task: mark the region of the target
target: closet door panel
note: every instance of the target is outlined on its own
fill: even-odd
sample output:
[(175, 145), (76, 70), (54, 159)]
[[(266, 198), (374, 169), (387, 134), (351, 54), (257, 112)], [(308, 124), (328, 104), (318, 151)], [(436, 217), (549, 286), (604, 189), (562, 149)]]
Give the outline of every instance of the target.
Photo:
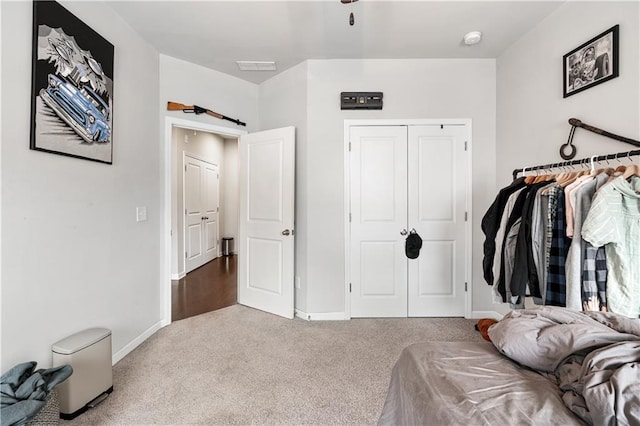
[(396, 146), (394, 139), (369, 137), (360, 139), (360, 184), (361, 188), (360, 193), (361, 219), (362, 223), (380, 223), (387, 222), (392, 223), (397, 221), (399, 212), (396, 205), (396, 191), (399, 189), (396, 180), (397, 169)]
[(396, 283), (394, 278), (397, 274), (394, 253), (397, 247), (396, 241), (363, 241), (360, 246), (361, 262), (361, 274), (360, 297), (371, 298), (376, 298), (393, 297), (397, 292)]
[(358, 126), (351, 128), (351, 189), (351, 250), (350, 254), (351, 296), (351, 317), (406, 317), (407, 309), (407, 260), (404, 254), (404, 238), (400, 232), (407, 227), (407, 131), (405, 126)]
[(416, 230), (423, 240), (423, 246), (417, 259), (409, 260), (408, 275), (408, 316), (464, 316), (465, 310), (464, 280), (465, 276), (465, 227), (466, 187), (468, 167), (465, 145), (467, 131), (465, 126), (410, 126), (408, 141), (408, 226)]
[(421, 222), (453, 222), (455, 213), (455, 203), (454, 192), (455, 178), (454, 174), (455, 168), (454, 144), (450, 136), (438, 136), (434, 137), (422, 137), (417, 140), (417, 159), (418, 187), (415, 192), (418, 197), (419, 218)]
[(455, 250), (455, 241), (424, 241), (420, 256), (421, 260), (418, 263), (418, 285), (417, 298), (428, 298), (434, 296), (453, 296), (455, 291), (453, 284), (455, 281), (455, 270), (454, 266)]

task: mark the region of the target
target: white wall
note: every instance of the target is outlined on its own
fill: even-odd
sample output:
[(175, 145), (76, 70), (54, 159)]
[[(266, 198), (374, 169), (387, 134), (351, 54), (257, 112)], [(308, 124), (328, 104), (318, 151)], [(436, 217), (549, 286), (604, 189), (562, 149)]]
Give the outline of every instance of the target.
[[(563, 161), (559, 154), (560, 145), (566, 142), (570, 131), (569, 118), (574, 117), (584, 122), (620, 135), (640, 140), (640, 87), (639, 2), (566, 2), (500, 56), (497, 60), (497, 177), (498, 188), (511, 182), (513, 169), (536, 165)], [(618, 77), (563, 99), (562, 60), (563, 55), (616, 24), (620, 24), (620, 73)], [(573, 140), (578, 150), (575, 159), (630, 150), (633, 146), (594, 134), (583, 129), (577, 129)]]
[[(163, 115), (183, 119), (191, 120), (207, 124), (255, 132), (258, 128), (258, 85), (197, 65), (164, 55), (160, 55), (160, 107)], [(167, 101), (172, 101), (187, 105), (197, 105), (246, 123), (246, 127), (239, 126), (232, 122), (220, 119), (204, 114), (186, 114), (180, 111), (166, 111)]]
[[(161, 180), (158, 160), (160, 151), (158, 110), (158, 53), (137, 36), (104, 2), (63, 2), (66, 8), (115, 45), (113, 165), (109, 165), (29, 150), (32, 31), (32, 2), (2, 2), (2, 49), (2, 179), (2, 372), (20, 362), (35, 360), (43, 368), (51, 365), (51, 345), (58, 340), (86, 328), (99, 326), (112, 329), (115, 361), (160, 326), (160, 222)], [(136, 206), (147, 206), (149, 221), (136, 223)]]
[[(313, 313), (337, 313), (345, 311), (344, 196), (344, 119), (389, 119), (468, 118), (473, 120), (473, 142), (472, 151), (473, 173), (473, 242), (473, 277), (481, 277), (482, 245), (480, 219), (494, 196), (495, 178), (495, 61), (491, 59), (462, 59), (458, 60), (420, 59), (412, 60), (308, 60), (308, 117), (306, 180), (307, 240), (307, 311)], [(384, 91), (384, 108), (380, 111), (340, 111), (339, 94), (343, 91)], [(481, 279), (473, 279), (473, 311), (492, 310), (489, 288), (482, 285)]]
[(307, 94), (307, 62), (304, 62), (260, 84), (259, 100), (260, 118), (260, 129), (264, 130), (295, 125), (296, 135), (295, 210), (295, 275), (301, 284), (295, 291), (295, 307), (300, 311), (306, 311), (307, 266), (308, 234), (308, 219), (307, 215), (308, 195), (308, 173), (307, 120), (308, 101)]
[[(224, 226), (224, 217), (223, 213), (225, 204), (224, 194), (225, 170), (224, 158), (225, 142), (221, 136), (209, 132), (197, 131), (174, 127), (172, 138), (172, 156), (173, 160), (172, 177), (172, 223), (174, 223), (172, 235), (172, 246), (174, 250), (172, 257), (172, 278), (177, 279), (185, 275), (185, 249), (184, 204), (183, 161), (185, 153), (218, 166), (218, 171), (220, 175), (219, 186), (219, 196), (220, 210), (218, 228), (218, 232), (222, 233)], [(220, 234), (217, 245), (221, 254), (220, 242), (221, 238)]]

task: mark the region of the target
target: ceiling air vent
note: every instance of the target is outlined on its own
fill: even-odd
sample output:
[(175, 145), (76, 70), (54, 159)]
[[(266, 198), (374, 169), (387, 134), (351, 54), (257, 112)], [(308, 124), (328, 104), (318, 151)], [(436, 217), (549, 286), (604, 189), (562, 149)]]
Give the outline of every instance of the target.
[(276, 71), (276, 63), (273, 61), (236, 61), (238, 66), (241, 71)]

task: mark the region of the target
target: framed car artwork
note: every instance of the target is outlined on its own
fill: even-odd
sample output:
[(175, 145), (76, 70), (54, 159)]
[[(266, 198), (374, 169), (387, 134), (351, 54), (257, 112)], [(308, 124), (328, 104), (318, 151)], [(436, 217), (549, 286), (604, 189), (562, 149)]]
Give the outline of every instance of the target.
[(618, 66), (619, 61), (618, 54), (618, 41), (619, 25), (616, 25), (596, 36), (563, 56), (563, 78), (564, 98), (580, 92), (614, 78), (619, 75)]
[(112, 164), (113, 159), (113, 90), (114, 46), (55, 1), (34, 0), (33, 5), (33, 38), (30, 149)]

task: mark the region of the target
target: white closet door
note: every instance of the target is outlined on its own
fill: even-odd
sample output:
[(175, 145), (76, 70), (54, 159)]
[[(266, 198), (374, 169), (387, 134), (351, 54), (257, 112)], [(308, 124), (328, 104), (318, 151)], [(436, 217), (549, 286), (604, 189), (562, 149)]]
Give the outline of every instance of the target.
[(200, 266), (204, 263), (204, 257), (203, 248), (204, 244), (203, 237), (204, 213), (205, 208), (202, 203), (203, 185), (203, 171), (202, 162), (191, 157), (185, 156), (184, 161), (185, 165), (184, 170), (184, 194), (185, 216), (185, 254), (186, 258), (185, 271), (187, 273)]
[(465, 142), (468, 138), (468, 129), (464, 126), (438, 126), (410, 126), (408, 154), (409, 164), (409, 194), (408, 225), (416, 230), (424, 241), (418, 259), (409, 260), (408, 313), (409, 317), (440, 316), (465, 316), (465, 253), (466, 241), (465, 212), (467, 203), (468, 159), (465, 150)]
[(215, 259), (218, 255), (218, 246), (219, 236), (218, 234), (219, 222), (218, 218), (219, 214), (219, 174), (217, 166), (209, 163), (203, 162), (204, 170), (203, 181), (203, 186), (205, 190), (203, 194), (204, 218), (204, 234), (203, 241), (204, 249), (203, 264)]
[(357, 126), (350, 129), (351, 153), (351, 276), (351, 317), (407, 317), (407, 259), (404, 253), (405, 237), (400, 234), (407, 224), (407, 126)]
[(219, 177), (218, 166), (192, 157), (184, 154), (184, 193), (185, 215), (185, 252), (186, 256), (185, 271), (187, 273), (216, 258), (218, 253)]

